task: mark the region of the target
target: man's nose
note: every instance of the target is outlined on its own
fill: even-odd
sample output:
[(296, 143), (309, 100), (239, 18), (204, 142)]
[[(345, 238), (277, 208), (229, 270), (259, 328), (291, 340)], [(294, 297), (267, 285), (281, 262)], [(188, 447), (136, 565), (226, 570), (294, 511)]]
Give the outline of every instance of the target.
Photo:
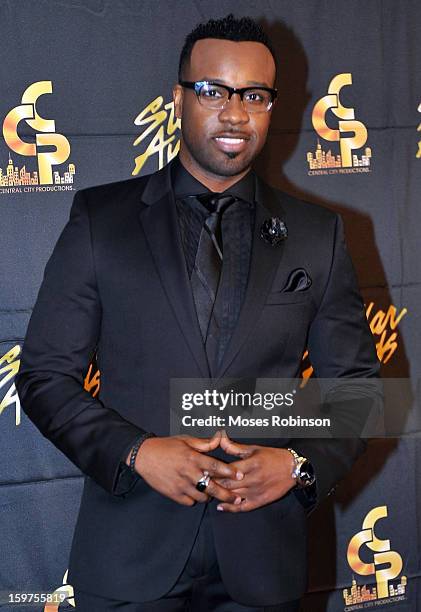
[(248, 112), (244, 108), (243, 103), (239, 94), (235, 92), (231, 97), (226, 103), (224, 107), (219, 114), (219, 118), (221, 122), (229, 122), (233, 124), (240, 123), (245, 123), (249, 121), (249, 116)]

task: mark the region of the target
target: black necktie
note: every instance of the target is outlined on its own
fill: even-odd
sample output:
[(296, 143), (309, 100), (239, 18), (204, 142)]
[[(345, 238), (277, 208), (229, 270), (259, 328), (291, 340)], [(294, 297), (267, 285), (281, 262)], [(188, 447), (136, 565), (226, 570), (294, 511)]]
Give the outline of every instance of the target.
[(204, 194), (195, 197), (211, 211), (205, 219), (201, 232), (193, 270), (191, 276), (192, 290), (198, 319), (208, 358), (209, 364), (213, 364), (217, 353), (220, 326), (215, 318), (214, 307), (222, 269), (223, 253), (221, 230), (221, 219), (224, 210), (235, 201), (234, 196), (218, 194)]

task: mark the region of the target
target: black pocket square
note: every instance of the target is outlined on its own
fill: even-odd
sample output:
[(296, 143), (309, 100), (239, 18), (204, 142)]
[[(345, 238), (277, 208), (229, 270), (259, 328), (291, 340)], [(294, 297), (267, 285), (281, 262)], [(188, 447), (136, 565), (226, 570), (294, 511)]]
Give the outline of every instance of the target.
[(291, 272), (285, 285), (282, 291), (285, 292), (294, 292), (307, 290), (311, 285), (312, 281), (309, 275), (304, 268), (297, 268)]

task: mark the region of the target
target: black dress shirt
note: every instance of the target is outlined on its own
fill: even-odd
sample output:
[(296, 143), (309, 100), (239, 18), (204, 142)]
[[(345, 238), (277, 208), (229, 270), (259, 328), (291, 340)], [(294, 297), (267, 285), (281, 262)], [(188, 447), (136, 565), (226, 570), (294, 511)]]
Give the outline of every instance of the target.
[[(254, 209), (255, 179), (254, 172), (250, 171), (240, 180), (222, 193), (233, 196), (237, 199), (224, 211), (221, 221), (223, 264), (214, 310), (220, 325), (217, 362), (220, 363), (232, 334), (236, 326), (244, 299), (248, 281), (254, 220)], [(204, 222), (210, 211), (194, 196), (212, 192), (190, 174), (177, 158), (172, 166), (172, 183), (174, 192), (182, 242), (188, 274), (190, 278), (194, 266), (200, 235)]]

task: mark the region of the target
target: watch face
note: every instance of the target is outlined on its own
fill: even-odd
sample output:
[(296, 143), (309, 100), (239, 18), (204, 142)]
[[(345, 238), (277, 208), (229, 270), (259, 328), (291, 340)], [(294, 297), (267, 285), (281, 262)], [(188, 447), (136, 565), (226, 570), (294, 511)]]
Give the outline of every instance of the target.
[(315, 475), (313, 466), (309, 460), (306, 460), (300, 465), (299, 478), (302, 486), (306, 487), (312, 485), (315, 480)]

